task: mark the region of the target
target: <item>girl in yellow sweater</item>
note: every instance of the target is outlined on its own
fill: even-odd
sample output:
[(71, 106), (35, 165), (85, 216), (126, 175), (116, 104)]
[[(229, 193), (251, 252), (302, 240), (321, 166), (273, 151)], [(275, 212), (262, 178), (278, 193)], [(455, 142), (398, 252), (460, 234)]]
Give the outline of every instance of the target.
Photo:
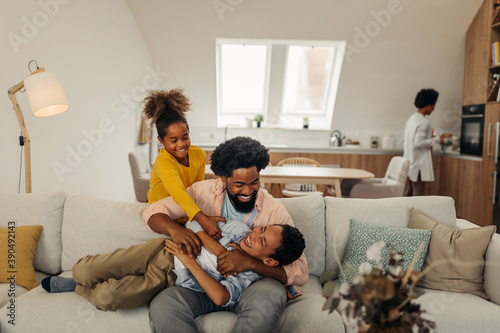
[(152, 169), (148, 194), (148, 202), (152, 203), (170, 195), (174, 200), (186, 213), (190, 220), (196, 220), (209, 235), (217, 239), (221, 238), (222, 234), (217, 225), (217, 221), (226, 221), (221, 217), (210, 217), (205, 215), (196, 205), (193, 199), (187, 194), (186, 189), (195, 182), (203, 180), (204, 176), (206, 157), (205, 153), (201, 148), (190, 145), (189, 127), (185, 116), (186, 112), (190, 110), (191, 104), (189, 100), (184, 94), (182, 89), (175, 89), (168, 91), (151, 91), (145, 100), (144, 112), (146, 119), (151, 119), (151, 124), (155, 124), (157, 129), (159, 142), (163, 145)]

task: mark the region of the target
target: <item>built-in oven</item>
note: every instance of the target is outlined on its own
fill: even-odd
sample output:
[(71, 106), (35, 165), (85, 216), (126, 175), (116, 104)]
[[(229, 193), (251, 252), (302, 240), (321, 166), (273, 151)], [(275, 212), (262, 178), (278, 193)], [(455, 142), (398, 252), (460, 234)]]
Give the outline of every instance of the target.
[(480, 104), (478, 105), (473, 105), (463, 106), (462, 111), (462, 123), (461, 128), (460, 149), (460, 153), (463, 154), (482, 156), (484, 131), (484, 124), (485, 104)]

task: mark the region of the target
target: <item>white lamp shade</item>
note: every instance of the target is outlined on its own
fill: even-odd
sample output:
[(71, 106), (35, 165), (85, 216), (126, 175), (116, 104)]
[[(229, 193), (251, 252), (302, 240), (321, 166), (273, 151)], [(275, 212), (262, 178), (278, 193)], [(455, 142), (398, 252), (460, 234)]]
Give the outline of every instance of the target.
[(57, 74), (48, 72), (44, 72), (40, 73), (34, 74), (24, 80), (24, 86), (25, 86), (29, 102), (34, 116), (39, 117), (47, 117), (59, 114), (67, 110), (68, 108), (68, 103), (64, 92)]

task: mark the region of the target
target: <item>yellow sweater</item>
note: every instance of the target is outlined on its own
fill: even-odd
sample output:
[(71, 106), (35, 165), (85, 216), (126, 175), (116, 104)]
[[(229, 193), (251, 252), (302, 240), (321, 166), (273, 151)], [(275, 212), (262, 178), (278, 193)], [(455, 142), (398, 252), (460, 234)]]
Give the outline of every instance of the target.
[(195, 182), (203, 180), (205, 170), (206, 154), (201, 148), (191, 145), (188, 151), (189, 161), (189, 167), (182, 166), (174, 157), (163, 148), (161, 149), (159, 154), (151, 171), (150, 186), (148, 193), (148, 202), (152, 203), (166, 197), (171, 196), (174, 200), (183, 210), (191, 221), (200, 209), (199, 209), (192, 198), (186, 193), (186, 188), (190, 186)]

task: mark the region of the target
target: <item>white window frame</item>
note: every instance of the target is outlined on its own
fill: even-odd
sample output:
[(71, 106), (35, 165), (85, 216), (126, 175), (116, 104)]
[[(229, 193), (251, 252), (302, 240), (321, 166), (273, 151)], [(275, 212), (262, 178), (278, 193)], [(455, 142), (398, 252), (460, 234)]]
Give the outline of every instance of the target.
[[(216, 39), (216, 69), (217, 91), (217, 127), (223, 127), (233, 125), (238, 125), (243, 127), (245, 123), (245, 119), (248, 118), (254, 119), (255, 115), (261, 113), (265, 116), (267, 112), (269, 85), (271, 50), (272, 45), (269, 40), (247, 39)], [(252, 45), (262, 45), (267, 46), (265, 77), (263, 96), (263, 110), (246, 110), (246, 112), (241, 110), (224, 110), (222, 107), (222, 84), (221, 77), (222, 63), (221, 49), (223, 44)]]
[[(346, 45), (346, 41), (304, 40), (238, 39), (216, 39), (216, 67), (217, 89), (217, 127), (223, 127), (233, 125), (245, 127), (246, 118), (254, 118), (255, 114), (259, 113), (263, 113), (264, 117), (264, 126), (286, 129), (302, 129), (303, 117), (309, 117), (309, 130), (331, 130), (333, 116), (338, 87), (342, 66)], [(221, 109), (222, 86), (221, 79), (221, 62), (220, 49), (223, 44), (265, 45), (268, 46), (266, 70), (266, 77), (264, 97), (264, 110), (252, 113), (233, 112), (233, 113)], [(285, 112), (285, 94), (286, 72), (288, 57), (288, 51), (290, 46), (329, 47), (333, 47), (334, 51), (332, 57), (332, 66), (325, 90), (325, 100), (323, 109), (319, 112), (314, 110), (307, 110), (291, 112)], [(285, 68), (284, 73), (285, 77), (276, 77), (271, 74), (272, 70), (271, 66), (273, 59), (272, 46), (286, 46), (285, 58), (283, 60)], [(276, 97), (280, 102), (275, 105), (271, 104), (269, 95), (270, 85), (273, 80), (277, 82), (282, 82), (280, 87), (281, 95)]]

